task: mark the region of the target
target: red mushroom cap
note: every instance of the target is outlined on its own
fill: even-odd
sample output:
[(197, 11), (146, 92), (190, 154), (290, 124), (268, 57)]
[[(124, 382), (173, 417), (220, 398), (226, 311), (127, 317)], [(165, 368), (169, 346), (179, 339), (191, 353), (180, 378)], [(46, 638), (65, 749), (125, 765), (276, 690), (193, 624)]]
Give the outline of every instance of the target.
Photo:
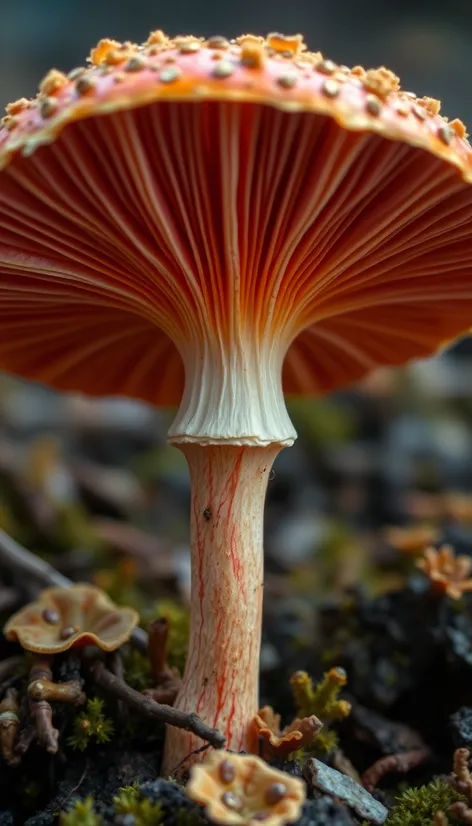
[(234, 41), (185, 37), (172, 40), (155, 31), (143, 46), (104, 40), (90, 53), (90, 65), (67, 75), (53, 70), (42, 82), (38, 98), (9, 105), (0, 133), (0, 368), (58, 387), (96, 394), (126, 394), (160, 404), (179, 402), (183, 389), (186, 352), (210, 335), (224, 341), (242, 325), (258, 342), (283, 340), (283, 387), (288, 392), (321, 393), (353, 381), (376, 365), (398, 364), (430, 353), (470, 329), (472, 313), (472, 150), (461, 121), (446, 122), (436, 101), (400, 91), (398, 78), (387, 70), (348, 69), (307, 51), (300, 36), (242, 37)]

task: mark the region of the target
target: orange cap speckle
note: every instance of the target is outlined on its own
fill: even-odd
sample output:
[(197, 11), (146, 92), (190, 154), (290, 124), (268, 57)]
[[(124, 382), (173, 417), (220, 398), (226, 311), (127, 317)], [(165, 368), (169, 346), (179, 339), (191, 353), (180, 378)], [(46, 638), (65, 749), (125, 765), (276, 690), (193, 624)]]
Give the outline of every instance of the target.
[(169, 39), (162, 30), (156, 30), (151, 32), (147, 40), (145, 45), (150, 46), (155, 46), (155, 45), (163, 47), (169, 45)]
[(97, 66), (106, 61), (111, 53), (115, 53), (118, 54), (121, 47), (120, 42), (106, 38), (100, 40), (96, 47), (93, 48), (90, 53), (89, 60), (93, 65)]
[(366, 90), (375, 94), (382, 99), (385, 99), (392, 93), (398, 92), (400, 88), (400, 79), (391, 71), (383, 66), (377, 69), (371, 69), (365, 72), (365, 75), (357, 75), (362, 78), (363, 84)]
[(64, 73), (54, 69), (53, 69), (48, 72), (39, 85), (39, 91), (41, 95), (49, 96), (54, 94), (68, 84), (68, 78)]
[(298, 34), (289, 37), (279, 33), (272, 33), (267, 36), (267, 46), (277, 52), (289, 53), (296, 57), (306, 50), (306, 46), (302, 35)]
[(439, 115), (441, 108), (441, 102), (436, 99), (428, 97), (423, 97), (418, 100), (418, 104), (423, 107), (429, 115), (434, 116)]
[(22, 112), (30, 106), (30, 99), (22, 98), (10, 103), (6, 107), (6, 111), (8, 115), (16, 115)]

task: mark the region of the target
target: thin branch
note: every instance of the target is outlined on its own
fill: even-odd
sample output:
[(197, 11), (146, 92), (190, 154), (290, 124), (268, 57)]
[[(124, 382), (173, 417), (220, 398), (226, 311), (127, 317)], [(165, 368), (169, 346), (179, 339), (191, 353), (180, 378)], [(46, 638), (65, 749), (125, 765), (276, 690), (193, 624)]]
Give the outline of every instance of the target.
[(194, 713), (186, 714), (167, 705), (158, 703), (130, 687), (127, 683), (119, 679), (108, 670), (101, 661), (96, 660), (91, 664), (90, 669), (94, 681), (103, 689), (117, 698), (122, 700), (137, 712), (147, 717), (191, 732), (207, 742), (215, 748), (222, 748), (225, 744), (225, 737), (215, 729), (204, 724), (200, 717)]
[(431, 753), (430, 749), (426, 747), (420, 748), (386, 756), (379, 759), (366, 770), (362, 776), (362, 781), (365, 788), (371, 793), (377, 787), (381, 779), (385, 776), (392, 773), (406, 773), (425, 762), (431, 757)]
[(10, 569), (22, 576), (32, 577), (41, 587), (49, 586), (60, 587), (69, 587), (72, 583), (69, 579), (61, 574), (53, 567), (39, 557), (28, 551), (2, 530), (0, 528), (0, 562), (4, 563)]
[[(22, 578), (32, 578), (40, 588), (51, 587), (67, 588), (73, 585), (73, 581), (59, 572), (54, 567), (26, 549), (0, 529), (0, 562)], [(148, 635), (142, 628), (135, 628), (131, 635), (131, 639), (135, 646), (144, 653), (147, 652), (148, 642)]]

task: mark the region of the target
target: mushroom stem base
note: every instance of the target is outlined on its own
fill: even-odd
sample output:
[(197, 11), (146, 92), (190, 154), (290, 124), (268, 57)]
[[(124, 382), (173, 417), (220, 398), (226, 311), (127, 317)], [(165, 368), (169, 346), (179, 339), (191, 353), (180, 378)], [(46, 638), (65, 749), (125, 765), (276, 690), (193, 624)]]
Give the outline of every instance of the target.
[[(255, 447), (182, 444), (180, 448), (187, 458), (191, 479), (191, 532), (192, 578), (191, 623), (188, 659), (181, 688), (174, 707), (185, 712), (196, 712), (205, 722), (221, 731), (226, 736), (226, 748), (239, 751), (245, 747), (248, 723), (257, 711), (263, 582), (263, 512), (268, 479), (274, 460), (281, 446)], [(168, 727), (163, 771), (168, 774), (204, 743), (193, 734)]]

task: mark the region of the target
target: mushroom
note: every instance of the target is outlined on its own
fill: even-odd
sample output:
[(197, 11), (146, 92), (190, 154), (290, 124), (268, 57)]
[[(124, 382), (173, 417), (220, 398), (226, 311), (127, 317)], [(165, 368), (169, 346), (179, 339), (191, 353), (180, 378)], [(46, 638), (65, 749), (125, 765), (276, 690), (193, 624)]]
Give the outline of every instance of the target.
[(89, 645), (95, 645), (103, 651), (110, 652), (119, 648), (127, 641), (139, 620), (139, 616), (133, 608), (116, 606), (100, 588), (87, 584), (79, 584), (66, 588), (49, 588), (42, 591), (34, 602), (30, 603), (10, 617), (4, 628), (4, 634), (8, 640), (19, 642), (23, 649), (39, 654), (57, 654), (73, 648)]
[(252, 734), (251, 751), (258, 753), (266, 760), (277, 758), (288, 759), (289, 755), (312, 744), (323, 727), (323, 723), (314, 715), (302, 718), (295, 718), (289, 725), (282, 729), (280, 725), (280, 715), (275, 713), (272, 707), (264, 706), (250, 722), (250, 730)]
[[(103, 40), (91, 52), (88, 65), (65, 75), (55, 70), (44, 78), (37, 98), (11, 103), (0, 131), (0, 368), (65, 390), (134, 396), (158, 405), (181, 403), (168, 437), (187, 456), (191, 480), (192, 590), (190, 652), (176, 708), (195, 712), (225, 733), (229, 749), (243, 748), (249, 722), (257, 711), (263, 568), (262, 528), (265, 493), (272, 464), (281, 449), (292, 444), (296, 436), (285, 406), (284, 393), (321, 394), (354, 381), (376, 366), (398, 365), (436, 351), (469, 329), (472, 313), (472, 151), (462, 122), (441, 117), (438, 102), (401, 91), (397, 77), (386, 69), (348, 69), (307, 50), (301, 36), (245, 36), (229, 42), (222, 37), (169, 39), (158, 30), (142, 45)], [(166, 765), (169, 770), (202, 743), (191, 734), (174, 729), (167, 734)]]
[(306, 794), (305, 784), (301, 780), (281, 771), (272, 768), (259, 757), (250, 755), (236, 755), (223, 751), (210, 753), (203, 764), (192, 767), (190, 779), (186, 787), (186, 794), (192, 800), (205, 806), (205, 813), (210, 821), (231, 826), (245, 826), (262, 822), (268, 826), (281, 826), (299, 819)]
[(465, 593), (472, 591), (472, 558), (466, 555), (455, 555), (453, 548), (448, 545), (443, 545), (438, 549), (430, 547), (425, 550), (422, 558), (418, 560), (416, 564), (423, 572), (429, 580), (433, 591), (439, 594), (445, 594), (455, 600), (461, 599)]

